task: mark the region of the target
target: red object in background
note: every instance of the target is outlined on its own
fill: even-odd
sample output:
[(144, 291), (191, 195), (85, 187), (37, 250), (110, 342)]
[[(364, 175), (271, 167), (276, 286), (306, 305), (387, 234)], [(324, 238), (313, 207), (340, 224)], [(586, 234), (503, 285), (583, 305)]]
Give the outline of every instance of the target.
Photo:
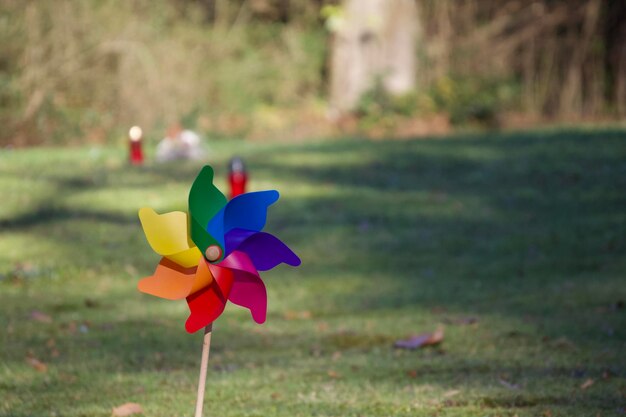
[(131, 164), (136, 165), (142, 165), (144, 161), (142, 146), (142, 132), (141, 128), (137, 126), (133, 126), (129, 132), (129, 160)]
[(230, 160), (229, 166), (229, 177), (228, 177), (230, 188), (230, 199), (242, 194), (245, 193), (246, 185), (248, 177), (242, 159), (235, 157)]

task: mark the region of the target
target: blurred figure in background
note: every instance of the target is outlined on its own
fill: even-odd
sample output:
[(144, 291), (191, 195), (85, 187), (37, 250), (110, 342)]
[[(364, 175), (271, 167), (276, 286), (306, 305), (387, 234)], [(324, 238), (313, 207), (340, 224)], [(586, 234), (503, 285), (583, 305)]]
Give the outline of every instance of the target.
[(177, 122), (173, 124), (168, 128), (166, 137), (157, 145), (156, 158), (157, 162), (164, 162), (176, 160), (198, 160), (206, 157), (206, 152), (202, 145), (201, 137), (196, 133), (190, 130), (182, 128), (181, 124)]

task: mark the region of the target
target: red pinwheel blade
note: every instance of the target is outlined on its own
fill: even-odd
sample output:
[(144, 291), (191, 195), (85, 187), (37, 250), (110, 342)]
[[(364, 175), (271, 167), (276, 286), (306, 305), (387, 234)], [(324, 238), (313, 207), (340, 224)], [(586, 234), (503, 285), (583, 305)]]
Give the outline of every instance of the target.
[(227, 300), (232, 288), (234, 279), (234, 275), (230, 270), (214, 268), (215, 266), (201, 260), (199, 268), (209, 267), (214, 279), (211, 284), (194, 293), (187, 297), (187, 301), (190, 311), (190, 315), (186, 322), (185, 327), (188, 333), (193, 333), (208, 325), (218, 318), (224, 310)]

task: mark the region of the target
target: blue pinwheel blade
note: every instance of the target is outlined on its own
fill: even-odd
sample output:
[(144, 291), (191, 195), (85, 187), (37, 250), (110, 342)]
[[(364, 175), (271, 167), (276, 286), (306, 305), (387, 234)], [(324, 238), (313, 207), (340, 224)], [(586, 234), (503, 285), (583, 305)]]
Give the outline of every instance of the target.
[[(279, 193), (274, 190), (268, 190), (266, 191), (252, 192), (243, 194), (236, 197), (231, 200), (209, 221), (206, 229), (208, 233), (218, 239), (230, 231), (236, 228), (257, 231), (261, 231), (265, 225), (267, 218), (267, 210), (270, 205), (277, 201), (279, 197)], [(223, 237), (221, 242), (223, 246)]]

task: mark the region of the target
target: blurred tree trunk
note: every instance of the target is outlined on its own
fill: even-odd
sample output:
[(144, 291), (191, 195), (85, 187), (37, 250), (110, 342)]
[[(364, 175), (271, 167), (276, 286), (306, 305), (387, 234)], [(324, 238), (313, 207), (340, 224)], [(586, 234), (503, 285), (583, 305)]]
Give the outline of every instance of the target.
[[(559, 113), (566, 116), (580, 115), (584, 113), (584, 103), (593, 101), (588, 97), (585, 97), (585, 89), (591, 90), (590, 85), (598, 80), (594, 79), (586, 80), (584, 72), (585, 62), (589, 60), (593, 52), (592, 48), (598, 32), (597, 28), (600, 22), (601, 0), (589, 0), (584, 3), (582, 19), (580, 25), (570, 25), (568, 32), (569, 43), (577, 46), (571, 51), (569, 63), (566, 69), (563, 86), (560, 93), (559, 102)], [(588, 92), (587, 96), (593, 96)]]
[(619, 116), (626, 116), (626, 1), (622, 0), (607, 0), (605, 12), (606, 16), (605, 27), (606, 55), (606, 60), (605, 64), (608, 77), (607, 90), (607, 98), (609, 102), (614, 105)]
[(211, 24), (215, 22), (216, 16), (216, 1), (214, 0), (199, 0), (200, 5), (201, 4), (205, 11), (205, 18), (206, 22)]
[(338, 116), (354, 109), (363, 93), (373, 87), (379, 80), (388, 92), (395, 95), (408, 92), (415, 88), (416, 64), (416, 44), (420, 26), (415, 0), (345, 0), (340, 18), (334, 30), (332, 46), (330, 72), (330, 104), (334, 115)]

